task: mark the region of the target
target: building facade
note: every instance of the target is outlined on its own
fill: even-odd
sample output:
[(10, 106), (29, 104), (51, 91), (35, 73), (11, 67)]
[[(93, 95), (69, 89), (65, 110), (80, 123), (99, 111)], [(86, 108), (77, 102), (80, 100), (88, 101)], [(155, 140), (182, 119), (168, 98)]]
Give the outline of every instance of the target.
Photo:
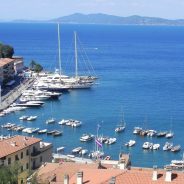
[(14, 66), (15, 74), (17, 74), (22, 72), (24, 68), (24, 64), (23, 57), (17, 56), (13, 56), (14, 62)]
[(3, 149), (0, 149), (0, 166), (10, 166), (16, 163), (17, 162), (20, 166), (20, 171), (21, 173), (18, 178), (19, 178), (18, 181), (20, 184), (25, 183), (29, 173), (34, 170), (41, 166), (44, 162), (51, 162), (52, 156), (52, 144), (43, 142), (39, 138), (21, 136), (17, 135), (18, 136), (11, 137), (7, 139), (0, 141), (0, 147)]
[(8, 80), (9, 79), (13, 77), (14, 77), (15, 73), (14, 66), (14, 59), (6, 58), (1, 58), (0, 61), (0, 81), (1, 83)]

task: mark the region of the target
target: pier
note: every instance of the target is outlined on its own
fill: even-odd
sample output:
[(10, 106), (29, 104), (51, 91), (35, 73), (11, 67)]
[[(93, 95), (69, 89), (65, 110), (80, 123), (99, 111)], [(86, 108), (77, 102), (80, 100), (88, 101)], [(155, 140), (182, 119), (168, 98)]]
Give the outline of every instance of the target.
[(22, 92), (23, 91), (27, 89), (31, 86), (33, 85), (34, 79), (35, 78), (30, 78), (32, 79), (29, 79), (26, 81), (22, 83), (13, 89), (8, 93), (6, 95), (2, 96), (0, 104), (0, 111), (1, 111), (7, 108), (21, 96)]

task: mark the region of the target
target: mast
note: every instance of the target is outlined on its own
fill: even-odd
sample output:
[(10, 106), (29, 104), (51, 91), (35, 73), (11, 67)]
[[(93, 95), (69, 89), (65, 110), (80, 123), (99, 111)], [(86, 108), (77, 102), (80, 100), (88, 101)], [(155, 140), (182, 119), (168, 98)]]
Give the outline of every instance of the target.
[(74, 33), (75, 47), (75, 73), (76, 79), (78, 76), (78, 60), (77, 47), (77, 39), (76, 30)]
[(61, 54), (60, 41), (60, 27), (58, 22), (58, 52), (59, 66), (59, 73), (61, 76)]

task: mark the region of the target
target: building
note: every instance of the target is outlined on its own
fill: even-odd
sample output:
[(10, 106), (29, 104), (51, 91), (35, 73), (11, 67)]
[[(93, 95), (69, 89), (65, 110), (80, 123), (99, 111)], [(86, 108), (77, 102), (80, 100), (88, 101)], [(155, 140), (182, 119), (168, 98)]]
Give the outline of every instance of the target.
[(52, 144), (43, 142), (40, 139), (32, 137), (28, 137), (17, 135), (4, 140), (0, 141), (0, 145), (1, 149), (0, 150), (0, 166), (5, 166), (12, 165), (17, 161), (20, 165), (21, 169), (21, 173), (19, 177), (19, 183), (25, 183), (26, 180), (29, 172), (38, 168), (45, 162), (50, 162), (52, 158)]
[(171, 168), (161, 169), (157, 169), (156, 167), (152, 168), (139, 168), (127, 167), (126, 162), (126, 158), (122, 158), (119, 162), (113, 161), (104, 161), (93, 163), (77, 163), (71, 162), (49, 163), (45, 164), (41, 166), (37, 173), (37, 177), (38, 183), (43, 184), (41, 183), (48, 184), (106, 184), (169, 184), (167, 183), (176, 184), (184, 184), (184, 176), (183, 172), (176, 171), (172, 171)]
[(12, 57), (14, 60), (14, 66), (15, 74), (21, 73), (22, 72), (24, 68), (24, 64), (23, 57), (18, 56), (14, 56)]
[(14, 77), (15, 73), (14, 66), (14, 59), (6, 58), (0, 58), (0, 83), (1, 83), (8, 80), (13, 77)]

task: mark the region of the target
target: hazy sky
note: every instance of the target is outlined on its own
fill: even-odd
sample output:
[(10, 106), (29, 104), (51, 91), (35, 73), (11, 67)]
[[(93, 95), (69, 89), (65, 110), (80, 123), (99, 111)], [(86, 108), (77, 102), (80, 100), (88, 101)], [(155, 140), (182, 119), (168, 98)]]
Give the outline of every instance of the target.
[(184, 18), (184, 0), (0, 0), (0, 20), (25, 19), (50, 19), (78, 12), (79, 13), (83, 13), (87, 14), (92, 13), (104, 13), (122, 16), (137, 15), (150, 16), (168, 18), (174, 19), (179, 18)]

